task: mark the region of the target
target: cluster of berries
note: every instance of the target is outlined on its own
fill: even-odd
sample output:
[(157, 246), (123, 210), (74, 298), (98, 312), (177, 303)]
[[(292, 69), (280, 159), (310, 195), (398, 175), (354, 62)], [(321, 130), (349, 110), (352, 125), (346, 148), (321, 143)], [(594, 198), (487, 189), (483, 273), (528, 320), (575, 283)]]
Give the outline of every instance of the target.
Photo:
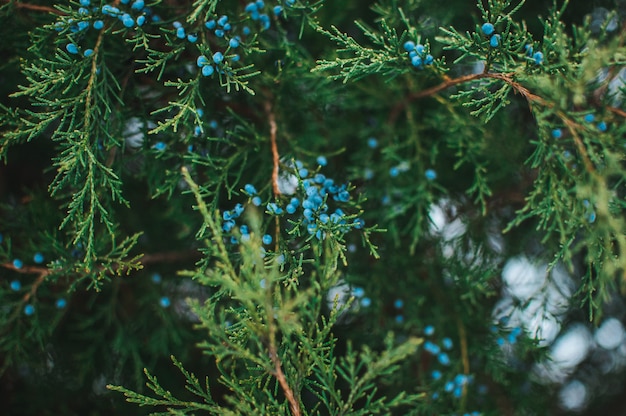
[[(559, 139), (563, 137), (563, 130), (560, 128), (556, 128), (551, 131), (551, 136), (555, 139)], [(599, 121), (595, 127), (601, 132), (606, 132), (608, 128), (607, 122), (603, 121)], [(588, 113), (583, 117), (583, 121), (588, 124), (595, 123), (595, 117), (592, 113)]]
[[(91, 0), (80, 0), (80, 7), (77, 13), (84, 18), (78, 22), (71, 18), (63, 22), (61, 21), (56, 23), (56, 30), (60, 32), (69, 29), (71, 41), (65, 45), (65, 50), (71, 54), (76, 55), (81, 52), (76, 35), (82, 34), (91, 27), (97, 30), (102, 30), (105, 24), (101, 17), (110, 17), (117, 18), (125, 28), (142, 27), (150, 16), (153, 22), (157, 22), (161, 20), (157, 15), (153, 15), (149, 7), (146, 7), (144, 0), (135, 0), (131, 5), (129, 0), (120, 0), (119, 4), (126, 5), (130, 4), (129, 11), (124, 11), (113, 5), (107, 4), (101, 7), (91, 7)], [(87, 48), (82, 51), (82, 56), (89, 57), (93, 55), (94, 50), (90, 48)]]
[[(22, 290), (22, 282), (18, 279), (13, 279), (9, 284), (10, 289), (15, 292), (18, 292)], [(35, 306), (28, 302), (23, 309), (23, 313), (28, 316), (32, 316), (36, 312)], [(33, 262), (36, 264), (41, 264), (46, 260), (41, 252), (36, 252), (33, 256)], [(21, 269), (24, 267), (24, 263), (20, 258), (15, 258), (12, 262), (12, 266), (16, 269)], [(55, 303), (55, 305), (58, 309), (62, 309), (66, 307), (67, 303), (66, 299), (62, 298), (58, 298)], [(3, 239), (2, 233), (0, 236), (0, 243), (2, 243)]]
[[(171, 301), (169, 297), (167, 296), (161, 296), (159, 299), (159, 305), (163, 308), (167, 308), (171, 305)], [(152, 282), (155, 284), (160, 284), (162, 280), (161, 274), (157, 273), (153, 273), (151, 277)]]
[(489, 37), (489, 41), (491, 48), (495, 48), (499, 47), (501, 38), (500, 35), (495, 33), (495, 28), (493, 24), (489, 22), (485, 23), (481, 26), (481, 30), (483, 34)]
[[(328, 204), (332, 201), (336, 203), (344, 203), (349, 201), (351, 197), (346, 184), (336, 184), (333, 179), (328, 178), (319, 171), (310, 177), (309, 171), (300, 161), (296, 161), (294, 166), (299, 177), (300, 186), (296, 189), (302, 193), (298, 196), (292, 196), (286, 204), (282, 205), (278, 202), (269, 202), (265, 204), (265, 213), (272, 216), (295, 215), (299, 213), (301, 217), (293, 223), (304, 228), (309, 235), (313, 235), (319, 239), (325, 239), (327, 230), (337, 230), (341, 233), (345, 233), (352, 229), (362, 229), (365, 224), (363, 220), (346, 214), (340, 207), (336, 207), (332, 213)], [(240, 238), (234, 232), (237, 225), (236, 221), (243, 213), (246, 208), (239, 202), (233, 209), (225, 211), (222, 216), (223, 221), (222, 228), (223, 232), (230, 234), (230, 241), (234, 244), (239, 243), (239, 238), (243, 241), (250, 239), (250, 231), (247, 225), (241, 224), (238, 228)], [(257, 190), (253, 184), (246, 184), (242, 192), (250, 198), (250, 202), (255, 206), (261, 206), (263, 202)], [(318, 168), (327, 165), (327, 159), (323, 156), (319, 156), (317, 160)], [(263, 244), (268, 245), (272, 244), (272, 237), (267, 234), (262, 237)]]
[[(429, 339), (424, 344), (424, 349), (431, 354), (437, 356), (437, 360), (442, 366), (450, 366), (450, 360), (447, 354), (442, 350), (452, 350), (454, 346), (453, 340), (445, 336), (441, 341), (441, 347), (436, 343)], [(454, 376), (454, 378), (443, 383), (443, 392), (452, 394), (453, 398), (460, 399), (465, 388), (474, 382), (473, 376), (460, 373)], [(436, 382), (443, 382), (444, 375), (442, 371), (438, 369), (434, 369), (431, 373), (432, 380)], [(435, 334), (435, 328), (431, 325), (424, 327), (424, 335), (430, 338)], [(481, 412), (475, 411), (470, 413), (465, 413), (464, 416), (478, 416)], [(440, 393), (436, 391), (430, 396), (434, 400), (439, 399)]]
[[(450, 359), (447, 353), (441, 350), (450, 350), (453, 348), (453, 344), (450, 338), (444, 338), (442, 341), (442, 347), (430, 340), (427, 340), (424, 344), (424, 349), (431, 354), (437, 357), (437, 361), (442, 365), (447, 366), (451, 363)], [(435, 332), (435, 328), (431, 325), (429, 325), (424, 328), (424, 334), (429, 337), (433, 336)]]
[(526, 55), (531, 58), (532, 58), (535, 64), (537, 65), (541, 65), (544, 61), (544, 57), (543, 53), (539, 51), (533, 52), (533, 48), (532, 45), (528, 44), (525, 47)]
[(421, 44), (416, 44), (412, 41), (406, 41), (403, 46), (404, 50), (407, 52), (412, 65), (419, 69), (424, 69), (425, 66), (432, 65), (434, 61), (434, 59), (432, 55), (426, 53), (426, 47)]

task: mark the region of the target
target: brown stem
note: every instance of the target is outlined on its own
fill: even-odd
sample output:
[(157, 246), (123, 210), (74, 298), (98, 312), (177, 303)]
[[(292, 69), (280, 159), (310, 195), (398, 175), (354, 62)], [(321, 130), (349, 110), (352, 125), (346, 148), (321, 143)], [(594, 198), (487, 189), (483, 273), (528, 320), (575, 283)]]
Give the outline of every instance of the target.
[(272, 186), (274, 195), (276, 196), (281, 194), (278, 184), (279, 166), (279, 154), (277, 146), (276, 138), (277, 134), (277, 126), (276, 122), (275, 115), (272, 109), (272, 105), (270, 101), (266, 99), (264, 106), (267, 115), (270, 128), (270, 132), (271, 148), (273, 160), (272, 181)]
[(289, 403), (291, 411), (293, 416), (301, 416), (301, 411), (299, 403), (295, 396), (293, 391), (289, 385), (283, 372), (282, 369), (281, 363), (277, 355), (276, 347), (274, 342), (270, 342), (270, 351), (269, 351), (272, 362), (274, 365), (274, 375), (277, 379)]
[(13, 2), (10, 0), (3, 0), (3, 2), (7, 4), (11, 4), (15, 7), (19, 9), (23, 9), (43, 12), (47, 12), (52, 13), (58, 15), (66, 15), (58, 10), (48, 6), (37, 5), (25, 3), (17, 2)]

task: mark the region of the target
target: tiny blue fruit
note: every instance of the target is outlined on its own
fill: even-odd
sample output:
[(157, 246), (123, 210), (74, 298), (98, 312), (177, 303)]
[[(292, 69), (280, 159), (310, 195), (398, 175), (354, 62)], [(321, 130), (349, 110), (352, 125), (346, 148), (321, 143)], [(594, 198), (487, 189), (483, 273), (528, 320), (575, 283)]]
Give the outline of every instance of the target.
[(93, 49), (86, 49), (83, 53), (83, 54), (85, 57), (89, 57), (93, 55), (94, 51)]
[(104, 26), (104, 22), (101, 20), (95, 20), (93, 24), (94, 29), (99, 30), (101, 30)]
[(592, 122), (595, 120), (595, 116), (594, 115), (590, 113), (591, 114), (586, 114), (584, 117), (585, 122), (591, 123)]
[(482, 33), (488, 36), (489, 36), (493, 34), (495, 30), (494, 25), (491, 23), (484, 23), (481, 27)]
[(431, 169), (427, 169), (425, 172), (425, 176), (427, 180), (431, 181), (437, 178), (437, 174), (435, 170)]
[(270, 245), (271, 244), (273, 240), (271, 235), (267, 234), (265, 234), (262, 238), (262, 240), (263, 244), (268, 245)]
[(238, 47), (240, 43), (238, 39), (235, 37), (236, 38), (231, 38), (229, 42), (229, 46), (232, 48), (236, 48)]
[(23, 266), (23, 262), (19, 259), (14, 259), (12, 263), (15, 268), (17, 269), (21, 269)]
[(415, 43), (412, 41), (406, 41), (403, 45), (404, 50), (408, 52), (414, 51), (416, 46)]
[(24, 314), (28, 316), (29, 316), (33, 315), (35, 311), (35, 307), (33, 305), (29, 304), (27, 304), (24, 308)]
[(562, 137), (562, 133), (563, 134), (561, 129), (557, 128), (552, 130), (552, 137), (556, 139), (558, 139)]
[(209, 65), (206, 65), (202, 67), (202, 75), (206, 77), (207, 77), (213, 74), (214, 73), (214, 69), (213, 66)]
[(167, 308), (171, 305), (171, 301), (170, 300), (167, 296), (164, 296), (160, 298), (159, 302), (162, 308)]
[(499, 46), (499, 42), (500, 36), (496, 34), (496, 35), (491, 36), (490, 41), (490, 46), (494, 48), (498, 47)]
[(213, 61), (216, 63), (214, 64), (219, 64), (223, 61), (224, 57), (222, 53), (218, 51), (213, 56)]
[(535, 64), (539, 65), (543, 63), (544, 57), (542, 52), (536, 52), (533, 54), (533, 58), (535, 62)]
[(71, 54), (77, 54), (78, 52), (78, 47), (74, 44), (72, 43), (68, 43), (70, 44), (67, 44), (65, 48), (66, 48), (67, 52), (68, 52)]
[(67, 303), (66, 299), (62, 298), (59, 298), (56, 302), (55, 304), (56, 308), (60, 309), (64, 309), (67, 305)]
[(607, 124), (603, 121), (602, 121), (597, 124), (598, 131), (599, 129), (601, 132), (605, 132), (607, 129)]
[(21, 282), (18, 280), (13, 280), (12, 282), (11, 280), (10, 286), (11, 290), (15, 291), (19, 291), (21, 288)]
[(40, 253), (38, 252), (34, 254), (33, 259), (36, 264), (40, 264), (43, 263), (44, 259), (44, 256)]

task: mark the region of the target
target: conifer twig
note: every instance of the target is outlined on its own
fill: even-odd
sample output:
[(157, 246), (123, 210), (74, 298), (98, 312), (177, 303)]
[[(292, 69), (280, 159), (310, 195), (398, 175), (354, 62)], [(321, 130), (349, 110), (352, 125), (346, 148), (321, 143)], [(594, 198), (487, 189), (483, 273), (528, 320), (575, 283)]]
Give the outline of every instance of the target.
[(47, 6), (31, 4), (18, 2), (13, 2), (10, 0), (2, 0), (7, 4), (11, 4), (19, 9), (23, 9), (36, 11), (47, 12), (59, 15), (64, 15), (64, 13), (54, 8)]
[(272, 155), (273, 159), (272, 182), (272, 187), (274, 195), (280, 195), (281, 193), (278, 185), (279, 163), (279, 155), (276, 141), (277, 131), (277, 126), (276, 122), (275, 115), (272, 109), (272, 105), (270, 101), (266, 99), (264, 106), (267, 115), (270, 128), (270, 136)]

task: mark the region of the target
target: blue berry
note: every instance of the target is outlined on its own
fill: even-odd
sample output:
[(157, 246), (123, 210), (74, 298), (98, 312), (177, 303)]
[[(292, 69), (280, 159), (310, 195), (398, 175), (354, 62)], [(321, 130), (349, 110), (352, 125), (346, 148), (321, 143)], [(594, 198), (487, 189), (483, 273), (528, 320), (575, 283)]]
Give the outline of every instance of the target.
[(298, 173), (301, 178), (306, 178), (308, 175), (308, 169), (304, 168), (300, 168), (302, 169), (299, 169)]
[(223, 61), (224, 57), (222, 53), (218, 51), (219, 52), (214, 53), (213, 58), (213, 60), (215, 64), (219, 64)]
[(441, 351), (440, 347), (436, 344), (430, 341), (426, 341), (424, 344), (424, 349), (430, 353), (434, 355), (436, 355), (440, 353)]
[(101, 20), (95, 20), (93, 24), (94, 29), (99, 30), (101, 30), (104, 26), (104, 22)]
[(398, 167), (393, 166), (395, 167), (390, 168), (389, 173), (391, 177), (396, 177), (398, 176), (400, 172), (398, 168)]
[(255, 196), (252, 200), (253, 205), (258, 206), (260, 206), (262, 203), (262, 201), (260, 197), (259, 196)]
[(256, 4), (258, 9), (263, 9), (265, 6), (265, 4), (263, 0), (256, 0)]
[(562, 133), (563, 134), (561, 129), (557, 128), (558, 129), (553, 129), (551, 134), (553, 138), (558, 139), (562, 137)]
[(69, 52), (71, 54), (77, 54), (78, 52), (78, 48), (74, 43), (70, 43), (68, 44), (67, 44), (65, 48), (66, 48), (67, 52)]
[(81, 6), (86, 7), (90, 6), (90, 0), (80, 0), (80, 2), (79, 2)]
[(35, 311), (35, 307), (33, 305), (29, 304), (27, 304), (24, 308), (24, 314), (28, 316), (29, 316), (33, 315)]
[(44, 262), (44, 256), (40, 253), (38, 252), (34, 254), (33, 259), (36, 264), (40, 264)]
[(444, 349), (449, 350), (453, 348), (453, 342), (449, 337), (448, 339), (447, 337), (442, 340), (442, 344)]
[(154, 145), (154, 147), (157, 151), (161, 151), (165, 150), (167, 146), (164, 142), (160, 141)]
[(240, 44), (239, 39), (235, 37), (236, 38), (231, 38), (229, 42), (229, 46), (232, 48), (237, 48)]
[(186, 33), (184, 28), (182, 27), (178, 27), (176, 31), (176, 36), (180, 39), (185, 39), (186, 37)]
[(442, 375), (441, 371), (437, 370), (433, 370), (431, 373), (431, 377), (435, 380), (438, 380), (442, 378)]
[(139, 11), (139, 10), (143, 9), (145, 5), (143, 0), (137, 0), (132, 4), (131, 9)]
[(257, 191), (253, 184), (247, 184), (244, 186), (244, 190), (247, 194), (252, 195), (256, 195), (257, 193)]
[(270, 28), (271, 24), (269, 16), (266, 14), (261, 14), (259, 17), (259, 19), (263, 25), (263, 29), (266, 30)]
[[(203, 55), (202, 55), (198, 57), (196, 61), (198, 67), (202, 67), (209, 64), (210, 63), (207, 57)], [(200, 115), (199, 115), (200, 117), (202, 116)]]
[(234, 228), (235, 224), (235, 222), (231, 220), (224, 222), (224, 224), (222, 226), (223, 231), (225, 232), (229, 232)]
[(365, 293), (363, 288), (357, 287), (352, 290), (352, 294), (356, 297), (360, 298), (360, 297), (364, 296), (364, 292)]
[(370, 306), (372, 302), (370, 298), (367, 297), (363, 297), (360, 302), (363, 307), (368, 307)]
[(206, 77), (207, 77), (213, 74), (214, 73), (214, 69), (213, 66), (209, 65), (206, 65), (202, 67), (202, 75)]
[(542, 52), (536, 52), (533, 54), (533, 58), (535, 62), (535, 64), (539, 65), (543, 63), (544, 57)]
[(273, 240), (271, 235), (267, 234), (265, 234), (262, 238), (262, 240), (263, 244), (268, 245), (270, 245), (271, 244)]
[(15, 291), (19, 291), (21, 288), (21, 282), (18, 280), (13, 280), (12, 282), (11, 280), (10, 286), (11, 290)]
[(219, 26), (223, 27), (228, 21), (228, 17), (226, 15), (222, 15), (222, 16), (218, 18), (217, 23)]
[(215, 33), (216, 36), (220, 38), (224, 37), (225, 32), (223, 31), (225, 30), (220, 29), (216, 29), (214, 33)]
[(451, 362), (449, 357), (446, 352), (442, 352), (437, 355), (437, 360), (438, 360), (440, 364), (445, 366), (450, 365)]
[(425, 172), (425, 176), (427, 180), (431, 181), (437, 178), (437, 174), (435, 170), (431, 169), (427, 169)]
[(482, 33), (488, 36), (489, 36), (493, 34), (495, 30), (494, 25), (490, 23), (484, 23), (481, 27)]
[(607, 129), (607, 124), (603, 121), (602, 121), (597, 124), (598, 131), (599, 129), (601, 132), (605, 132)]
[(60, 309), (64, 309), (67, 305), (67, 303), (66, 299), (62, 298), (59, 298), (56, 302), (55, 304), (56, 308)]
[(411, 63), (414, 67), (418, 67), (422, 65), (422, 59), (418, 56), (413, 56), (411, 59)]
[(412, 41), (406, 41), (403, 45), (404, 50), (408, 52), (414, 51), (416, 46), (416, 44)]
[(267, 206), (267, 211), (272, 215), (278, 215), (282, 214), (283, 210), (283, 209), (279, 207), (276, 203), (268, 203)]
[(395, 319), (396, 323), (400, 324), (404, 322), (404, 319), (403, 315), (396, 315)]
[(274, 7), (273, 10), (274, 15), (278, 16), (282, 13), (283, 9), (282, 6), (278, 5)]
[(504, 338), (500, 337), (496, 340), (496, 341), (499, 346), (503, 346), (505, 343), (505, 342)]
[(159, 302), (162, 308), (168, 308), (171, 304), (169, 297), (165, 296), (164, 296), (160, 298)]
[(431, 65), (434, 61), (434, 57), (432, 55), (428, 54), (427, 54), (424, 59), (424, 64), (427, 65)]
[(198, 38), (199, 37), (195, 34), (188, 34), (187, 36), (187, 40), (192, 43), (193, 43), (197, 42)]
[(528, 44), (526, 44), (524, 48), (525, 48), (526, 55), (530, 57), (531, 56), (533, 55), (533, 49), (532, 45)]
[(454, 390), (455, 386), (455, 385), (452, 381), (447, 381), (444, 387), (444, 390), (447, 392), (452, 392)]
[(23, 262), (19, 259), (14, 259), (12, 263), (15, 268), (17, 269), (21, 269), (23, 266)]
[(224, 23), (223, 29), (224, 31), (228, 31), (232, 28), (230, 23), (226, 23), (225, 25)]
[(216, 26), (216, 21), (214, 20), (210, 20), (205, 23), (205, 27), (210, 30), (214, 29)]
[(156, 284), (159, 284), (162, 280), (162, 278), (160, 274), (158, 273), (153, 273), (151, 277), (152, 282)]
[(434, 326), (430, 325), (429, 325), (424, 328), (424, 334), (428, 336), (432, 336), (435, 332), (435, 330)]
[(368, 146), (369, 147), (373, 149), (377, 147), (378, 146), (378, 142), (376, 138), (372, 137), (370, 137), (367, 142)]
[(415, 51), (419, 54), (421, 55), (422, 54), (425, 52), (425, 46), (421, 44), (417, 44), (415, 47)]
[(288, 204), (285, 209), (288, 214), (293, 214), (295, 213), (297, 208), (291, 204)]
[(242, 29), (242, 33), (247, 36), (248, 35), (252, 32), (251, 31), (249, 27), (245, 26)]
[(394, 307), (397, 309), (401, 309), (403, 307), (404, 303), (402, 299), (396, 299), (394, 302)]
[(585, 123), (586, 122), (590, 123), (593, 122), (595, 120), (595, 116), (591, 113), (584, 116)]
[(491, 36), (490, 41), (490, 46), (494, 48), (498, 47), (499, 46), (499, 42), (500, 36), (496, 34), (496, 35)]
[[(121, 20), (122, 20), (122, 24), (127, 28), (131, 28), (135, 26), (135, 20), (128, 14), (123, 14)], [(181, 28), (177, 31), (183, 30), (184, 33), (184, 30), (185, 29)]]
[(146, 17), (143, 15), (139, 16), (138, 16), (136, 20), (137, 26), (143, 26), (146, 20)]
[(89, 22), (85, 21), (82, 21), (77, 23), (77, 27), (78, 31), (82, 31), (89, 28)]
[(177, 29), (182, 28), (182, 23), (178, 21), (174, 21), (172, 24), (173, 27)]
[(258, 7), (256, 3), (252, 2), (247, 4), (244, 10), (249, 13), (251, 13), (258, 10)]
[(85, 57), (89, 57), (93, 55), (94, 51), (93, 49), (86, 49), (83, 53), (83, 54)]

